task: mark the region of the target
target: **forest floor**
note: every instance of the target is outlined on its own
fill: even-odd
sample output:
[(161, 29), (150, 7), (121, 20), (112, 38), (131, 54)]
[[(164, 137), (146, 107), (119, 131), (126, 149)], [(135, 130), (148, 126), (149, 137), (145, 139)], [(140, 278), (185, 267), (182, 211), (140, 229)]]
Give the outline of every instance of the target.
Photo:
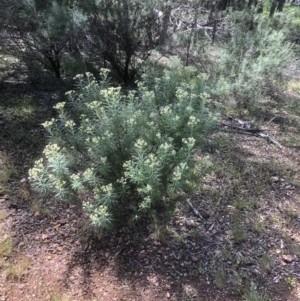
[[(26, 300), (77, 301), (135, 300), (139, 301), (162, 300), (185, 301), (191, 300), (250, 301), (300, 301), (300, 112), (299, 107), (300, 85), (298, 80), (290, 83), (288, 91), (280, 96), (277, 102), (269, 100), (259, 104), (259, 109), (251, 115), (236, 113), (234, 119), (224, 115), (223, 123), (228, 123), (211, 137), (205, 154), (212, 163), (212, 170), (200, 183), (195, 184), (196, 193), (186, 197), (164, 227), (158, 220), (154, 222), (143, 221), (109, 234), (100, 235), (90, 229), (79, 207), (50, 199), (42, 200), (32, 193), (27, 181), (27, 173), (34, 160), (38, 158), (45, 143), (45, 134), (40, 124), (52, 117), (51, 107), (57, 100), (57, 96), (26, 89), (25, 85), (6, 82), (0, 86), (0, 120), (6, 123), (0, 127), (0, 301)], [(241, 130), (232, 131), (234, 127), (250, 128), (259, 127), (275, 139), (280, 145)]]

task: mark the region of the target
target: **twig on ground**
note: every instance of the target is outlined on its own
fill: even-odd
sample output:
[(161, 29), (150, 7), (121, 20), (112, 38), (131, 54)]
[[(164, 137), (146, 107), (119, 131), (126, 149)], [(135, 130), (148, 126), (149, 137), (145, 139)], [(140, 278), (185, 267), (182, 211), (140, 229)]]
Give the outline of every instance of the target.
[[(283, 147), (278, 141), (277, 142), (274, 138), (267, 134), (263, 133), (264, 130), (263, 129), (255, 128), (252, 127), (252, 128), (243, 127), (232, 124), (220, 121), (219, 123), (221, 126), (230, 128), (241, 134), (247, 134), (256, 136), (264, 138), (278, 146), (281, 150)], [(231, 117), (228, 117), (228, 119), (238, 122), (238, 124), (243, 125), (247, 123), (238, 119), (235, 119)]]
[(267, 134), (261, 133), (257, 133), (257, 135), (263, 138), (264, 138), (278, 146), (281, 150), (283, 147), (281, 144), (272, 137)]
[(223, 122), (219, 122), (219, 123), (221, 126), (225, 126), (229, 127), (238, 131), (242, 131), (246, 132), (251, 133), (253, 134), (262, 132), (264, 130), (262, 130), (258, 128), (247, 128), (234, 125)]
[(202, 219), (203, 219), (202, 215), (200, 214), (198, 210), (194, 207), (190, 201), (190, 199), (186, 199), (187, 204), (188, 204), (194, 213), (196, 215)]

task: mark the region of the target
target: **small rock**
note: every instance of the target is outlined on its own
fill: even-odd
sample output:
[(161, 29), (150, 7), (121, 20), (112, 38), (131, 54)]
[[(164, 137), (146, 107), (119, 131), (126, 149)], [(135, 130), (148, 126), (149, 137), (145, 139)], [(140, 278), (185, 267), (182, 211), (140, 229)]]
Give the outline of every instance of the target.
[(192, 220), (187, 220), (186, 223), (187, 226), (194, 226), (195, 224), (196, 223)]
[(222, 251), (220, 250), (215, 250), (214, 254), (215, 252), (215, 255), (219, 256), (222, 255)]
[(39, 211), (37, 211), (34, 213), (34, 217), (39, 217), (41, 215)]
[(70, 228), (71, 232), (76, 233), (77, 231), (78, 230), (74, 227), (71, 227), (71, 230)]
[(23, 183), (27, 181), (26, 178), (24, 178), (20, 180), (20, 183)]
[(48, 235), (46, 234), (42, 234), (42, 239), (44, 240), (48, 238)]
[(287, 263), (291, 263), (293, 260), (293, 259), (292, 255), (282, 255), (282, 259)]
[(279, 181), (279, 177), (277, 176), (273, 176), (269, 179), (273, 182), (278, 182)]
[(62, 252), (63, 251), (63, 247), (59, 246), (56, 248), (57, 253), (58, 252)]
[(291, 236), (292, 239), (298, 242), (300, 242), (300, 235), (294, 234)]
[(4, 199), (7, 200), (10, 198), (9, 195), (4, 195)]
[(199, 259), (195, 256), (191, 256), (191, 260), (194, 262), (197, 262), (198, 260)]
[(158, 281), (158, 277), (156, 276), (152, 277), (147, 277), (147, 280), (153, 285), (158, 286), (159, 285)]
[(54, 227), (53, 228), (57, 230), (61, 225), (59, 222), (58, 224), (54, 225)]
[(166, 297), (169, 299), (171, 296), (169, 292), (167, 292)]

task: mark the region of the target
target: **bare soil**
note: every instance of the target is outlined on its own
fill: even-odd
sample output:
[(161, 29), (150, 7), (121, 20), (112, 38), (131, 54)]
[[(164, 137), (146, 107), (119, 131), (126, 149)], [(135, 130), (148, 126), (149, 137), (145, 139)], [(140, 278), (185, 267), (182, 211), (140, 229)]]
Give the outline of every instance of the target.
[[(254, 121), (281, 144), (283, 148), (260, 137), (233, 132), (225, 128), (210, 138), (206, 153), (213, 164), (213, 168), (203, 181), (196, 184), (196, 193), (185, 198), (170, 219), (159, 215), (156, 222), (145, 220), (113, 232), (101, 234), (90, 228), (80, 208), (75, 205), (63, 203), (50, 199), (41, 201), (30, 191), (25, 173), (9, 182), (10, 193), (0, 190), (0, 207), (8, 215), (0, 220), (1, 235), (11, 235), (13, 243), (13, 253), (3, 256), (0, 266), (0, 300), (70, 300), (74, 301), (111, 300), (171, 300), (182, 301), (193, 300), (214, 301), (256, 300), (293, 301), (300, 300), (300, 159), (298, 151), (300, 147), (300, 124), (297, 115), (286, 115), (281, 111), (267, 116), (263, 114)], [(18, 278), (7, 272), (10, 266), (20, 267), (26, 258), (29, 263)], [(1, 151), (6, 153), (10, 158), (22, 154), (22, 150), (4, 147), (8, 145), (3, 142)], [(184, 200), (189, 199), (194, 208), (198, 209), (198, 216)], [(25, 170), (29, 168), (30, 162), (24, 161)], [(161, 220), (166, 220), (166, 225), (162, 226)], [(1, 139), (10, 139), (2, 134)]]

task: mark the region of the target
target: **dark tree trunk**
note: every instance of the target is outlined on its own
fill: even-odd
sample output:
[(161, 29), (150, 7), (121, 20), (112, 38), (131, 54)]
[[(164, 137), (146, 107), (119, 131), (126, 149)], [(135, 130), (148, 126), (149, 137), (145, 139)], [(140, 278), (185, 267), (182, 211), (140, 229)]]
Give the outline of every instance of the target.
[(278, 0), (277, 10), (280, 12), (284, 11), (283, 10), (283, 8), (285, 4), (285, 0)]
[(227, 8), (230, 4), (230, 0), (221, 0), (219, 3), (218, 9), (221, 10), (226, 10)]
[(257, 5), (257, 0), (249, 0), (248, 3), (248, 8), (251, 8), (252, 6), (256, 7)]
[(270, 10), (270, 12), (269, 16), (272, 17), (273, 17), (274, 14), (276, 10), (280, 12), (284, 11), (283, 10), (283, 8), (285, 4), (285, 0), (273, 0), (272, 3)]
[(270, 10), (269, 17), (273, 17), (274, 14), (277, 6), (277, 1), (275, 0), (273, 0), (271, 6)]

